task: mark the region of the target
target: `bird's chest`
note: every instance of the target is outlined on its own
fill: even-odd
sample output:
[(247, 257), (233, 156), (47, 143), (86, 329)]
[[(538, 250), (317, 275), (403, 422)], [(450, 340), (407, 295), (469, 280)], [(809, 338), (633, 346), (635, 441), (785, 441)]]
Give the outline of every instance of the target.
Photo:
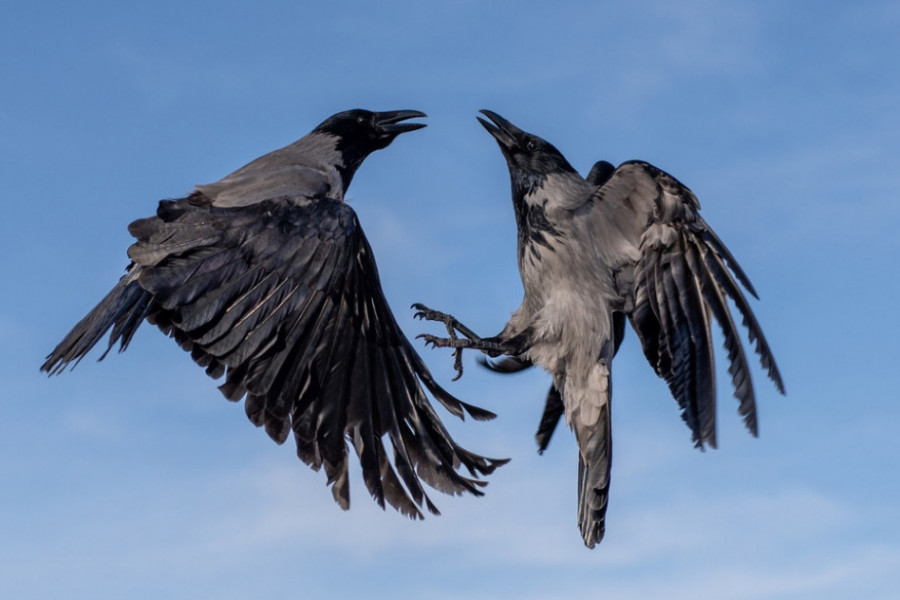
[(611, 338), (611, 313), (614, 302), (611, 298), (610, 287), (602, 269), (589, 268), (574, 254), (561, 250), (541, 260), (524, 264), (522, 273), (530, 316), (531, 344), (528, 356), (558, 378), (571, 370), (587, 372), (599, 356), (604, 346)]
[(558, 382), (569, 376), (588, 373), (600, 357), (612, 337), (611, 312), (600, 298), (590, 298), (573, 288), (559, 287), (544, 296), (544, 303), (533, 315), (530, 328), (531, 342), (528, 352), (528, 358), (548, 371)]
[(520, 240), (519, 267), (527, 298), (534, 298), (539, 305), (555, 302), (569, 308), (561, 312), (572, 312), (577, 306), (586, 310), (592, 306), (598, 307), (615, 300), (615, 267), (609, 264), (603, 240), (585, 224), (584, 219), (567, 213), (564, 219), (552, 212), (548, 213), (540, 206), (534, 206), (520, 221)]

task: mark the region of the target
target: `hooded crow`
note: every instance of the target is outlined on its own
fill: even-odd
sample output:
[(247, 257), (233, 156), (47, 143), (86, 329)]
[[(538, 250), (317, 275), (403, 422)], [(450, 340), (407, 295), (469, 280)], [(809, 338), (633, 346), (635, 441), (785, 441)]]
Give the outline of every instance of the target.
[(418, 317), (445, 323), (449, 337), (423, 336), (429, 345), (454, 348), (457, 377), (462, 373), (461, 353), (464, 348), (478, 349), (492, 357), (508, 356), (488, 365), (508, 373), (537, 363), (551, 374), (554, 380), (537, 436), (542, 451), (563, 412), (579, 447), (578, 522), (586, 546), (593, 547), (604, 536), (612, 451), (610, 412), (611, 362), (623, 337), (626, 317), (635, 330), (650, 364), (667, 383), (698, 448), (716, 447), (714, 357), (710, 324), (714, 318), (722, 328), (738, 410), (751, 434), (757, 435), (757, 415), (749, 365), (728, 302), (735, 304), (764, 368), (782, 395), (785, 388), (766, 339), (738, 283), (756, 297), (755, 291), (738, 263), (700, 215), (697, 197), (672, 176), (643, 161), (627, 161), (616, 168), (602, 160), (584, 180), (556, 148), (544, 140), (518, 128), (495, 113), (484, 110), (479, 120), (498, 143), (509, 168), (518, 235), (518, 264), (524, 289), (524, 300), (498, 335), (483, 339), (449, 315), (416, 304)]
[[(299, 458), (317, 471), (323, 467), (337, 504), (349, 509), (348, 441), (357, 454), (367, 490), (383, 508), (386, 502), (410, 518), (422, 518), (421, 506), (440, 514), (423, 489), (422, 482), (445, 493), (482, 495), (480, 475), (487, 475), (505, 461), (485, 458), (465, 450), (453, 440), (429, 402), (424, 388), (453, 415), (489, 420), (494, 414), (458, 400), (438, 385), (397, 324), (382, 291), (373, 254), (354, 212), (343, 200), (356, 170), (370, 153), (386, 147), (400, 134), (426, 126), (408, 119), (426, 116), (418, 111), (375, 112), (354, 109), (333, 115), (298, 141), (255, 160), (213, 184), (199, 185), (188, 197), (160, 202), (155, 216), (135, 221), (128, 228), (137, 241), (127, 251), (132, 262), (116, 286), (57, 346), (40, 369), (52, 375), (78, 363), (110, 329), (109, 345), (100, 360), (118, 343), (123, 352), (145, 319), (170, 336), (213, 378), (225, 377), (220, 389), (230, 401), (244, 400), (247, 417), (280, 445), (293, 432)], [(470, 477), (457, 472), (464, 465)], [(383, 444), (390, 441), (391, 457)]]

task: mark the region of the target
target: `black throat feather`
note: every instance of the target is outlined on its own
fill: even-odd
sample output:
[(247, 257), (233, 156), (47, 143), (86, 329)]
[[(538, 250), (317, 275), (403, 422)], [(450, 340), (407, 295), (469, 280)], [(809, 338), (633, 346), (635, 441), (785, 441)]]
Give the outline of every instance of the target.
[(518, 241), (518, 256), (520, 264), (527, 256), (532, 262), (540, 260), (540, 246), (555, 252), (554, 245), (550, 243), (550, 238), (560, 236), (560, 232), (550, 221), (547, 217), (545, 208), (548, 202), (547, 197), (541, 198), (540, 189), (547, 176), (535, 174), (531, 177), (513, 179), (513, 201), (517, 225)]

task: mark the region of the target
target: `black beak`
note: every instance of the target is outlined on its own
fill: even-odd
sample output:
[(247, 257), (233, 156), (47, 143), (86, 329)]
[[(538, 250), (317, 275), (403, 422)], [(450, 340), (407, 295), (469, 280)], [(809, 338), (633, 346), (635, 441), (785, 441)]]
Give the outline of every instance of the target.
[(479, 117), (476, 118), (481, 124), (495, 139), (501, 147), (501, 149), (507, 150), (512, 148), (518, 144), (517, 137), (524, 132), (497, 114), (489, 110), (478, 111), (487, 117), (491, 120), (493, 124)]
[(392, 111), (380, 112), (375, 114), (375, 122), (377, 127), (381, 133), (395, 136), (407, 132), (416, 130), (425, 127), (426, 123), (402, 123), (402, 121), (413, 118), (424, 117), (428, 116), (424, 112), (409, 110), (400, 110), (398, 111)]

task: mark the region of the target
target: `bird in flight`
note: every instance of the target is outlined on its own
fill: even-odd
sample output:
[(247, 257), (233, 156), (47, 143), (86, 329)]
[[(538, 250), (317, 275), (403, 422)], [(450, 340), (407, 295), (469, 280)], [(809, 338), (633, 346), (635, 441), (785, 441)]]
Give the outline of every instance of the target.
[(57, 346), (40, 369), (53, 376), (78, 363), (110, 329), (109, 344), (101, 359), (117, 344), (125, 351), (140, 324), (146, 320), (170, 336), (213, 378), (225, 377), (219, 388), (229, 401), (245, 400), (246, 416), (280, 445), (293, 432), (299, 458), (317, 471), (323, 467), (335, 501), (344, 509), (349, 508), (348, 444), (357, 454), (366, 488), (382, 508), (388, 503), (406, 516), (422, 518), (422, 506), (439, 515), (422, 482), (444, 493), (482, 495), (483, 477), (507, 461), (482, 457), (463, 448), (453, 440), (430, 403), (425, 389), (454, 416), (487, 420), (495, 415), (459, 400), (439, 386), (398, 325), (383, 294), (372, 251), (354, 211), (343, 201), (354, 174), (368, 155), (389, 145), (397, 136), (426, 126), (408, 119), (427, 116), (422, 112), (406, 110), (383, 112), (352, 110), (333, 115), (300, 140), (263, 156), (212, 184), (198, 185), (188, 197), (160, 202), (155, 216), (134, 221), (128, 228), (137, 241), (127, 250), (132, 263), (112, 290)]
[(765, 371), (783, 395), (784, 385), (768, 344), (740, 286), (756, 297), (753, 287), (734, 257), (701, 217), (697, 197), (677, 179), (644, 161), (628, 161), (616, 167), (600, 160), (583, 179), (556, 148), (538, 136), (525, 132), (495, 113), (484, 109), (478, 120), (495, 139), (508, 165), (518, 234), (518, 264), (524, 290), (523, 301), (497, 336), (481, 338), (451, 315), (416, 304), (416, 317), (443, 322), (449, 337), (423, 334), (427, 344), (454, 349), (457, 378), (462, 374), (461, 352), (468, 347), (500, 359), (486, 364), (495, 370), (509, 373), (537, 363), (552, 375), (553, 381), (536, 439), (543, 452), (562, 413), (575, 435), (579, 451), (578, 488), (578, 523), (586, 546), (592, 547), (604, 537), (612, 451), (610, 412), (612, 360), (623, 338), (626, 319), (630, 322), (652, 367), (668, 384), (697, 447), (716, 446), (714, 355), (710, 323), (717, 321), (723, 332), (732, 384), (746, 428), (757, 436), (755, 396), (748, 361), (728, 301), (734, 302)]

